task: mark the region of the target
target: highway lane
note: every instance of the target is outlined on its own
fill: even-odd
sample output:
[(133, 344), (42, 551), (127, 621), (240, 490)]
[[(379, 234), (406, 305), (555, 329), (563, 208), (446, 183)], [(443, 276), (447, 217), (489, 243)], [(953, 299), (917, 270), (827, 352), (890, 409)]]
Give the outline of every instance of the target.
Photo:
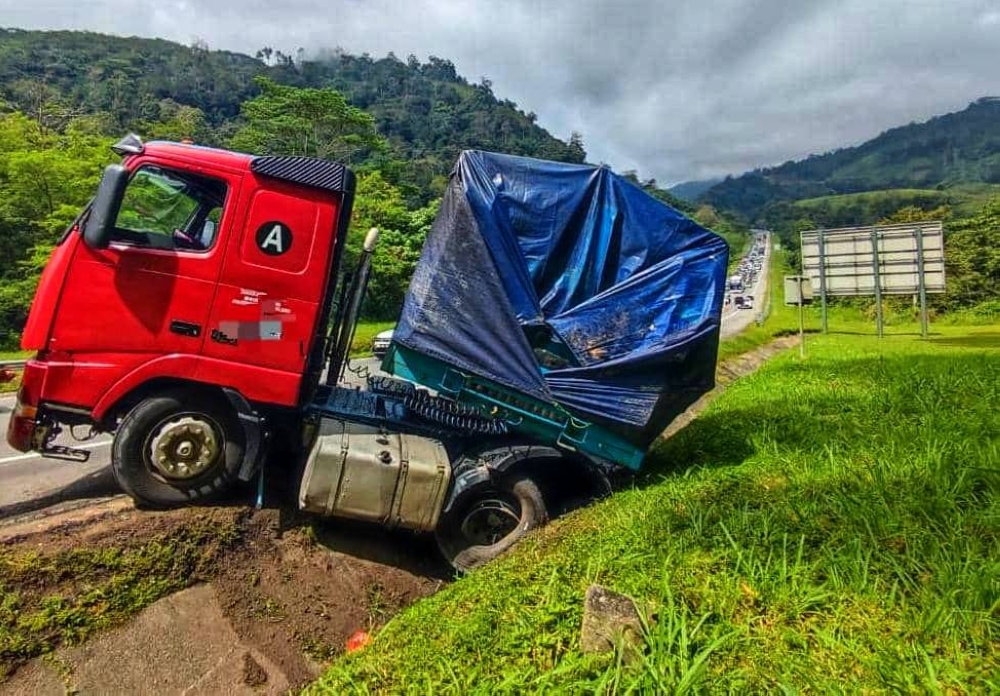
[(771, 238), (768, 234), (764, 246), (764, 252), (760, 270), (756, 278), (754, 285), (746, 294), (752, 295), (754, 299), (754, 307), (750, 309), (737, 309), (732, 305), (724, 311), (722, 317), (721, 337), (726, 338), (742, 332), (746, 328), (756, 319), (765, 308), (768, 289), (768, 281), (771, 252)]
[[(91, 454), (90, 460), (85, 463), (43, 458), (36, 453), (21, 453), (11, 449), (4, 439), (0, 443), (0, 517), (38, 509), (63, 501), (108, 496), (118, 492), (110, 470), (110, 437), (104, 436), (86, 443), (75, 443), (65, 434), (58, 443), (86, 448)], [(5, 434), (14, 402), (13, 396), (0, 397), (0, 433)]]

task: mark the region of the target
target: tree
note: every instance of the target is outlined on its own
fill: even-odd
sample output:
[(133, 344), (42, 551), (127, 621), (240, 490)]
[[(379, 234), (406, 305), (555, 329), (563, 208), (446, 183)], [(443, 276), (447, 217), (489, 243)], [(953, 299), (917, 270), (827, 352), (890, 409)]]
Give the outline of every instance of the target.
[(261, 90), (262, 94), (242, 104), (241, 112), (246, 124), (237, 131), (228, 144), (233, 148), (253, 153), (309, 156), (334, 160), (349, 164), (361, 161), (371, 153), (386, 148), (386, 142), (376, 133), (374, 117), (348, 103), (340, 93), (333, 89), (298, 88), (278, 84), (265, 77), (259, 77), (254, 80)]
[(108, 138), (94, 134), (91, 118), (80, 123), (70, 122), (62, 133), (50, 133), (36, 121), (19, 112), (0, 116), (0, 347), (13, 348), (16, 344), (41, 271), (56, 241), (93, 193), (104, 165), (113, 158)]
[(586, 150), (585, 150), (583, 137), (581, 133), (577, 131), (572, 131), (568, 145), (572, 160), (571, 161), (581, 163), (586, 160)]
[(376, 319), (390, 319), (398, 316), (407, 289), (428, 232), (439, 208), (439, 200), (413, 211), (407, 210), (402, 194), (397, 188), (385, 180), (378, 171), (359, 175), (355, 203), (352, 215), (352, 231), (347, 244), (346, 267), (352, 269), (360, 252), (360, 246), (365, 233), (372, 227), (379, 227), (380, 235), (374, 258), (372, 275), (364, 308), (364, 316)]
[(916, 206), (908, 206), (901, 208), (892, 214), (879, 220), (877, 224), (881, 225), (898, 224), (928, 221), (942, 221), (951, 217), (951, 210), (949, 206), (944, 205), (930, 210), (925, 210)]
[(69, 105), (56, 88), (40, 81), (30, 80), (17, 80), (9, 87), (16, 103), (22, 105), (23, 111), (37, 123), (41, 134), (46, 134), (62, 130), (71, 119), (81, 116), (83, 112), (82, 108)]
[(271, 47), (264, 47), (256, 52), (255, 56), (258, 60), (262, 60), (266, 64), (270, 64), (270, 60), (272, 55), (273, 55), (274, 51)]
[(947, 224), (945, 230), (945, 259), (947, 292), (943, 300), (945, 308), (967, 307), (991, 300), (995, 302), (1000, 298), (1000, 198), (994, 198), (975, 216)]
[(139, 129), (142, 134), (150, 138), (179, 141), (185, 139), (190, 139), (200, 144), (208, 144), (213, 142), (214, 136), (212, 131), (203, 112), (195, 107), (180, 104), (170, 99), (160, 101), (159, 116), (157, 121), (140, 123)]

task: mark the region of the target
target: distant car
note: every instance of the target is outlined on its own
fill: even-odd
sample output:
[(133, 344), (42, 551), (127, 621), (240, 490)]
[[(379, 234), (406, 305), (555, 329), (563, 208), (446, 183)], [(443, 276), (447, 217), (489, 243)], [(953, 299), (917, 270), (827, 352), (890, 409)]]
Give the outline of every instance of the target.
[(388, 329), (375, 335), (372, 345), (372, 351), (375, 357), (381, 359), (384, 357), (387, 352), (393, 337), (394, 329)]

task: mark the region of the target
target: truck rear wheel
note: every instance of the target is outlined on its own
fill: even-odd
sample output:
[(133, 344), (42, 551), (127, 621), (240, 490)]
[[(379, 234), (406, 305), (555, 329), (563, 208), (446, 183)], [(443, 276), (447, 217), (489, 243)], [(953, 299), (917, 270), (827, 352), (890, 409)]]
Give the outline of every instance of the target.
[(235, 414), (221, 399), (179, 390), (145, 399), (129, 411), (118, 428), (112, 448), (112, 466), (115, 477), (121, 488), (137, 502), (152, 507), (174, 507), (214, 498), (229, 490), (235, 484), (244, 453), (243, 433)]
[(447, 561), (459, 572), (467, 572), (493, 559), (505, 552), (532, 530), (545, 524), (548, 520), (547, 508), (540, 489), (532, 479), (524, 475), (514, 474), (466, 492), (455, 504), (451, 511), (439, 523), (436, 534), (439, 548)]

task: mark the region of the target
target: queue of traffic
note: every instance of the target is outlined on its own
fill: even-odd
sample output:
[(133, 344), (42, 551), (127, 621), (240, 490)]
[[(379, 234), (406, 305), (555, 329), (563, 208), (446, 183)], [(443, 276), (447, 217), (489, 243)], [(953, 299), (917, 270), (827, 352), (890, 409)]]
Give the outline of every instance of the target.
[(754, 305), (754, 296), (748, 293), (754, 286), (762, 270), (765, 256), (767, 234), (763, 231), (754, 231), (754, 238), (750, 249), (739, 262), (734, 272), (727, 280), (725, 303), (727, 307), (733, 306), (737, 309), (752, 309)]

